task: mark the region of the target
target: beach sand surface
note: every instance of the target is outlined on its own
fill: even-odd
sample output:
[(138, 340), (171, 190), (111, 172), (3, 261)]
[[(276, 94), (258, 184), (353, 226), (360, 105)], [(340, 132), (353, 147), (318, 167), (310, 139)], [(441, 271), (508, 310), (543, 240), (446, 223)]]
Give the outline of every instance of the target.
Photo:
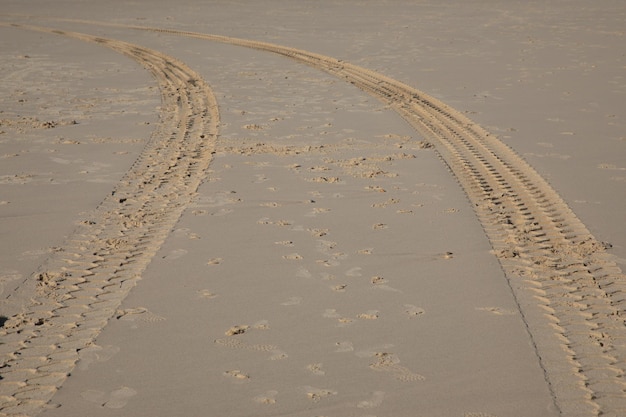
[[(467, 417), (621, 415), (626, 409), (623, 380), (626, 334), (623, 327), (626, 204), (625, 181), (623, 7), (617, 2), (572, 7), (569, 3), (469, 3), (324, 1), (315, 3), (181, 2), (82, 4), (8, 1), (0, 17), (0, 92), (0, 272), (3, 357), (0, 415), (89, 416), (221, 415), (234, 416), (459, 416)], [(233, 38), (265, 42), (330, 56), (309, 64)], [(412, 104), (418, 93), (440, 110), (431, 114)], [(454, 146), (474, 139), (485, 145), (483, 155)], [(418, 90), (402, 90), (396, 80)]]

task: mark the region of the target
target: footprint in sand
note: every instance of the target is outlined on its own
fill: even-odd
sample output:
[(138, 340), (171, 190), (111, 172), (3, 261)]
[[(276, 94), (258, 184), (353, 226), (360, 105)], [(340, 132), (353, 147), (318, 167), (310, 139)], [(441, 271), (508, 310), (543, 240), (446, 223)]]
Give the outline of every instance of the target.
[(203, 290), (199, 290), (195, 293), (197, 293), (199, 298), (207, 299), (211, 299), (217, 297), (217, 294), (214, 293), (207, 289), (201, 289)]
[[(229, 209), (223, 208), (211, 213), (211, 216), (223, 216), (231, 213), (235, 210), (231, 209)], [(202, 214), (206, 214), (206, 210), (198, 210), (198, 212), (205, 212)]]
[(335, 352), (342, 353), (350, 352), (354, 351), (354, 348), (352, 342), (347, 341), (343, 341), (341, 342), (336, 342), (337, 350), (336, 348)]
[(255, 174), (256, 180), (252, 182), (256, 183), (261, 183), (265, 182), (269, 180), (265, 175), (261, 174)]
[(378, 276), (374, 276), (370, 280), (372, 284), (377, 285), (385, 284), (388, 282), (385, 278)]
[(100, 346), (93, 344), (81, 350), (78, 353), (79, 360), (76, 367), (80, 370), (87, 370), (91, 364), (99, 362), (103, 362), (107, 361), (120, 351), (120, 347), (109, 345), (104, 346)]
[(282, 303), (281, 304), (281, 305), (286, 306), (298, 305), (302, 302), (303, 298), (301, 297), (290, 297), (288, 300)]
[(389, 283), (388, 282), (388, 280), (382, 277), (378, 276), (373, 276), (370, 281), (373, 285), (373, 289), (383, 290), (395, 292), (401, 292), (401, 291), (394, 288), (385, 284)]
[(337, 243), (332, 241), (324, 240), (320, 239), (316, 241), (316, 247), (317, 251), (318, 251), (325, 254), (330, 254), (330, 253), (337, 245)]
[(218, 265), (222, 263), (223, 259), (221, 258), (211, 258), (207, 263), (207, 265)]
[(365, 313), (358, 314), (357, 317), (358, 318), (366, 320), (377, 320), (379, 317), (379, 312), (375, 310), (370, 310)]
[(154, 314), (144, 307), (136, 307), (138, 308), (118, 309), (115, 316), (117, 320), (132, 321), (157, 322), (165, 320), (165, 318), (161, 316)]
[(216, 345), (226, 347), (231, 349), (244, 350), (266, 352), (277, 352), (278, 350), (275, 345), (270, 345), (250, 344), (246, 343), (234, 338), (230, 337), (225, 339), (216, 339), (214, 342)]
[(406, 367), (399, 365), (400, 361), (396, 354), (382, 351), (384, 352), (374, 352), (373, 357), (377, 360), (369, 365), (370, 369), (377, 371), (388, 372), (392, 373), (397, 380), (405, 382), (412, 382), (425, 380), (425, 377), (411, 371)]
[(277, 349), (271, 351), (272, 355), (269, 358), (269, 360), (275, 361), (284, 359), (288, 358), (288, 356), (284, 351)]
[(329, 229), (325, 229), (313, 228), (311, 229), (307, 229), (308, 232), (314, 237), (321, 237), (325, 236), (329, 233)]
[(388, 352), (395, 346), (392, 344), (385, 344), (361, 351), (356, 352), (356, 356), (362, 358), (375, 358), (375, 362), (371, 363), (369, 366), (372, 370), (392, 373), (396, 379), (406, 382), (420, 381), (426, 379), (423, 376), (413, 372), (403, 366), (399, 365), (400, 361), (396, 354)]
[(414, 305), (409, 304), (405, 304), (404, 306), (405, 308), (405, 312), (408, 316), (410, 318), (415, 318), (425, 314), (425, 310)]
[(513, 315), (518, 314), (516, 310), (509, 309), (505, 309), (498, 307), (484, 307), (480, 308), (476, 308), (476, 310), (489, 312), (490, 313), (497, 315)]
[(98, 404), (101, 406), (113, 409), (119, 409), (124, 407), (133, 396), (137, 395), (137, 391), (128, 387), (123, 386), (108, 394), (102, 391), (94, 390), (83, 391), (80, 396), (87, 401)]
[(363, 269), (360, 267), (354, 267), (345, 272), (345, 275), (351, 277), (358, 277), (362, 276), (362, 273), (360, 271)]
[(188, 253), (188, 251), (184, 249), (176, 249), (169, 252), (169, 253), (162, 257), (162, 259), (171, 260), (179, 259), (180, 258), (184, 256)]
[(309, 270), (303, 267), (299, 267), (296, 273), (296, 276), (300, 278), (312, 278), (312, 275)]
[(385, 392), (381, 391), (375, 391), (372, 395), (370, 399), (359, 402), (357, 405), (358, 408), (374, 408), (380, 406), (384, 400), (385, 394)]
[(341, 263), (338, 261), (334, 259), (325, 259), (323, 260), (317, 260), (316, 262), (326, 267), (336, 267), (340, 265)]
[(315, 375), (321, 376), (325, 375), (325, 371), (322, 370), (322, 363), (314, 363), (316, 364), (311, 364), (306, 367), (307, 370)]
[(337, 395), (337, 391), (332, 391), (334, 390), (316, 388), (311, 386), (305, 386), (304, 388), (307, 396), (310, 400), (316, 402), (321, 400), (327, 397)]
[(246, 325), (235, 325), (237, 326), (233, 326), (226, 331), (225, 334), (227, 336), (232, 336), (242, 334), (249, 330), (250, 326)]
[(244, 382), (250, 379), (249, 375), (248, 375), (244, 373), (239, 370), (230, 370), (224, 372), (223, 375), (232, 379), (235, 381), (240, 382)]
[(254, 397), (253, 400), (257, 403), (267, 405), (275, 404), (276, 402), (276, 396), (278, 395), (278, 391), (272, 390), (271, 390), (264, 393)]
[(323, 317), (326, 318), (336, 319), (339, 327), (343, 327), (352, 324), (354, 320), (353, 319), (341, 316), (335, 309), (326, 309), (324, 313), (323, 312)]
[(342, 293), (346, 291), (347, 285), (348, 284), (340, 284), (331, 287), (333, 291), (338, 292), (342, 292)]

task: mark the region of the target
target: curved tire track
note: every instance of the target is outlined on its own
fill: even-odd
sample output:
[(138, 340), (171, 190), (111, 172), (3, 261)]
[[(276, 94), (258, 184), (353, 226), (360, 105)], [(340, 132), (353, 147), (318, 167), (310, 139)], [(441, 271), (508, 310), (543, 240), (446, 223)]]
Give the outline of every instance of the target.
[(0, 330), (2, 359), (0, 363), (0, 415), (35, 415), (43, 409), (74, 367), (80, 350), (90, 345), (106, 324), (147, 266), (194, 195), (210, 163), (218, 128), (219, 116), (216, 101), (210, 89), (200, 76), (180, 61), (155, 51), (125, 42), (73, 32), (13, 24), (14, 27), (62, 35), (106, 46), (135, 60), (151, 71), (161, 90), (162, 100), (159, 124), (140, 156), (112, 193), (75, 231), (61, 251), (49, 258), (36, 275), (21, 284), (18, 295), (32, 299), (23, 312), (13, 315)]
[(432, 142), (440, 156), (458, 180), (472, 203), (508, 279), (534, 343), (557, 406), (562, 414), (568, 416), (626, 415), (626, 277), (605, 250), (556, 192), (534, 169), (510, 148), (459, 112), (423, 92), (380, 74), (333, 58), (301, 50), (262, 42), (192, 32), (135, 26), (128, 26), (134, 29), (153, 31), (216, 41), (280, 54), (342, 78), (389, 105), (420, 133)]
[[(387, 103), (434, 145), (440, 156), (456, 177), (470, 199), (508, 279), (535, 345), (556, 403), (562, 414), (567, 416), (626, 415), (626, 385), (623, 380), (626, 369), (626, 330), (624, 318), (626, 303), (626, 280), (621, 271), (604, 249), (552, 188), (537, 172), (512, 150), (456, 110), (418, 90), (377, 73), (326, 56), (272, 44), (209, 34), (127, 25), (111, 25), (216, 41), (280, 54), (340, 77)], [(110, 26), (104, 23), (80, 21), (86, 23)]]

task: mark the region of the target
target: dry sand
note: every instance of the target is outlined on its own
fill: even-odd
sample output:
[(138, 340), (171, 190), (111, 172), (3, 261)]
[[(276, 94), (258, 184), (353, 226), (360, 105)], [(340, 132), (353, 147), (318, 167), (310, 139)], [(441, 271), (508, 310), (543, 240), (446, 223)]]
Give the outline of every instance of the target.
[(398, 1), (245, 2), (55, 3), (5, 1), (0, 21), (0, 280), (2, 301), (0, 415), (85, 416), (450, 416), (469, 417), (626, 415), (626, 332), (624, 328), (626, 235), (624, 28), (626, 9), (619, 1), (542, 3)]

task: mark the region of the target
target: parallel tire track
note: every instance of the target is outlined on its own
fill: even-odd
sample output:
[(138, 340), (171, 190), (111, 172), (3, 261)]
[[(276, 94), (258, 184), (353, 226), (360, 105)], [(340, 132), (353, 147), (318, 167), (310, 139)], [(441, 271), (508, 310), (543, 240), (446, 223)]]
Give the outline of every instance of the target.
[(434, 145), (440, 156), (456, 177), (470, 199), (508, 279), (535, 345), (558, 408), (564, 416), (626, 416), (626, 277), (605, 251), (604, 245), (597, 241), (557, 193), (535, 170), (510, 148), (459, 112), (423, 92), (380, 74), (333, 58), (296, 49), (262, 42), (191, 32), (135, 26), (131, 28), (211, 40), (276, 53), (299, 61), (344, 79), (388, 104)]
[(218, 129), (219, 115), (216, 101), (209, 87), (198, 74), (176, 59), (146, 48), (124, 42), (78, 33), (31, 26), (10, 25), (20, 28), (62, 35), (106, 46), (135, 60), (151, 71), (159, 86), (162, 96), (160, 121), (145, 149), (114, 191), (75, 231), (62, 250), (47, 260), (35, 277), (25, 281), (19, 289), (20, 295), (30, 297), (31, 302), (23, 311), (12, 316), (0, 330), (0, 415), (35, 415), (43, 409), (74, 367), (81, 350), (92, 343), (138, 279), (194, 195), (210, 163)]
[[(623, 378), (626, 368), (626, 329), (624, 320), (626, 303), (626, 278), (605, 250), (545, 180), (516, 153), (462, 114), (420, 91), (382, 75), (330, 57), (272, 44), (209, 34), (136, 26), (110, 25), (210, 40), (281, 54), (344, 79), (388, 104), (434, 145), (441, 158), (457, 178), (471, 201), (510, 283), (534, 342), (557, 406), (564, 416), (613, 416), (626, 415), (626, 385)], [(85, 23), (108, 25), (96, 22), (81, 21)]]

